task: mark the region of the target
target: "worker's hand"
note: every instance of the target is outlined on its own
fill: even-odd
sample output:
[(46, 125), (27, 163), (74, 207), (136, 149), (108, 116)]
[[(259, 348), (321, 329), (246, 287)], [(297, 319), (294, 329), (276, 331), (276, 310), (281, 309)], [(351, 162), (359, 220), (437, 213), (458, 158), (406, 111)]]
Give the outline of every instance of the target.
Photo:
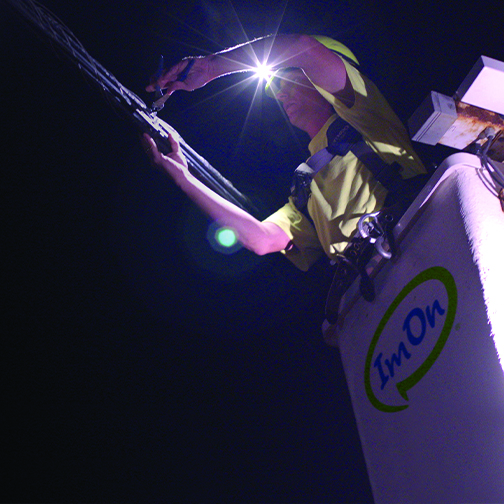
[(188, 58), (181, 61), (169, 69), (163, 72), (161, 76), (156, 78), (146, 87), (146, 91), (151, 92), (155, 91), (157, 85), (164, 90), (166, 94), (171, 95), (174, 91), (181, 90), (192, 91), (202, 87), (213, 79), (210, 75), (210, 57), (197, 57), (195, 58)]
[(153, 166), (165, 172), (172, 177), (174, 181), (178, 184), (182, 178), (186, 178), (189, 173), (187, 161), (180, 149), (180, 145), (176, 138), (171, 133), (169, 136), (171, 147), (171, 152), (166, 155), (159, 151), (155, 142), (147, 133), (144, 133), (141, 138), (141, 143)]

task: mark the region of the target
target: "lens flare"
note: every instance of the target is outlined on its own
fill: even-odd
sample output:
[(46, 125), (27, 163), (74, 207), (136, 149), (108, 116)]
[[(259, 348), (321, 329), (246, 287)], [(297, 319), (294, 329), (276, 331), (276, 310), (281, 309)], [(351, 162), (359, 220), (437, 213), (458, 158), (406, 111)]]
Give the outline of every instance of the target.
[(235, 253), (242, 248), (236, 233), (232, 228), (225, 226), (220, 226), (216, 223), (212, 223), (209, 227), (207, 234), (207, 238), (212, 248), (216, 251), (227, 255)]
[(223, 227), (216, 232), (215, 237), (218, 243), (222, 246), (227, 248), (232, 247), (238, 242), (236, 234), (233, 230), (229, 228)]
[(255, 75), (261, 80), (267, 80), (270, 78), (272, 71), (271, 66), (267, 65), (263, 63), (260, 63), (255, 69)]

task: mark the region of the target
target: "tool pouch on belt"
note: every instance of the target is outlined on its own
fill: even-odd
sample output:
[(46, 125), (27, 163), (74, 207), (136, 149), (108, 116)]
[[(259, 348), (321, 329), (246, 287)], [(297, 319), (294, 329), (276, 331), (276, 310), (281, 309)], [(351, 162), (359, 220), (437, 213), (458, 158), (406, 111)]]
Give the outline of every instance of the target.
[(371, 301), (374, 299), (374, 286), (366, 271), (366, 266), (372, 257), (375, 251), (374, 245), (364, 238), (357, 235), (349, 244), (342, 255), (337, 257), (335, 261), (335, 270), (333, 280), (327, 296), (325, 311), (326, 317), (329, 323), (333, 324), (337, 322), (340, 303), (343, 296), (352, 283), (360, 276), (361, 280), (360, 287), (361, 293), (366, 300)]
[[(327, 321), (332, 324), (337, 322), (341, 300), (346, 291), (355, 280), (360, 276), (360, 283), (359, 287), (361, 294), (366, 301), (372, 301), (375, 296), (374, 285), (366, 270), (366, 266), (376, 253), (375, 243), (369, 237), (365, 238), (356, 233), (343, 253), (335, 261), (335, 270), (333, 280), (327, 296), (325, 311)], [(391, 206), (383, 208), (377, 216), (377, 226), (388, 245), (392, 257), (396, 256), (397, 252), (393, 233), (393, 229), (411, 203), (412, 199), (400, 197)], [(426, 181), (418, 179), (415, 183), (418, 187), (411, 194), (418, 193)]]

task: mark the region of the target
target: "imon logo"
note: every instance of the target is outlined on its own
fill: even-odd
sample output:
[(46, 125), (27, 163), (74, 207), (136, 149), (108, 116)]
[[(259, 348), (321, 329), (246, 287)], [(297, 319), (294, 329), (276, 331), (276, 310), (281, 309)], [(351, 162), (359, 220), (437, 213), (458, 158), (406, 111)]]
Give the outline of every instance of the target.
[(430, 369), (440, 354), (447, 340), (454, 322), (457, 305), (457, 288), (453, 277), (447, 269), (437, 266), (428, 269), (420, 273), (405, 286), (386, 311), (375, 332), (367, 354), (364, 379), (367, 397), (375, 408), (384, 412), (399, 412), (409, 406), (403, 402), (408, 400), (407, 392), (421, 380)]

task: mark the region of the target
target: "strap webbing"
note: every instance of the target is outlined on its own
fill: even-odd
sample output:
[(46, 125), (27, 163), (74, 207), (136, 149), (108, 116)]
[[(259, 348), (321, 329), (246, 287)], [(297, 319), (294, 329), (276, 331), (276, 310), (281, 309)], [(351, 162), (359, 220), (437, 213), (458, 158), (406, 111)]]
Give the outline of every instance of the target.
[[(361, 134), (347, 122), (338, 115), (327, 131), (328, 147), (319, 151), (298, 167), (295, 172), (292, 188), (299, 188), (301, 184), (304, 192), (303, 196), (296, 198), (296, 194), (292, 193), (297, 206), (299, 210), (306, 205), (310, 194), (309, 185), (307, 185), (307, 175), (306, 164), (311, 168), (311, 179), (337, 155), (344, 156), (350, 151), (372, 172), (374, 177), (390, 192), (398, 192), (404, 188), (404, 181), (400, 175), (401, 166), (396, 163), (389, 165), (383, 161), (380, 157), (366, 142)], [(302, 178), (302, 184), (297, 180)]]

